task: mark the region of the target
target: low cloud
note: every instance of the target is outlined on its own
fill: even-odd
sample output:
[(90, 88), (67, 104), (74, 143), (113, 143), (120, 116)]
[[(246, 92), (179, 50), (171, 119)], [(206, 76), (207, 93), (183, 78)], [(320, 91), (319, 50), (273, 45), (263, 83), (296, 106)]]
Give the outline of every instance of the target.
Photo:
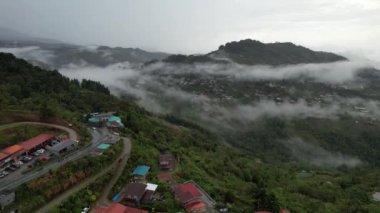
[(355, 157), (346, 155), (339, 153), (333, 153), (326, 150), (318, 146), (305, 142), (299, 138), (294, 138), (283, 142), (289, 149), (295, 158), (301, 162), (324, 167), (331, 167), (335, 168), (340, 166), (344, 166), (353, 167), (359, 166), (363, 163), (361, 160)]
[(17, 57), (22, 58), (26, 60), (28, 60), (32, 62), (41, 62), (48, 65), (55, 56), (51, 51), (42, 49), (40, 47), (36, 46), (27, 46), (29, 47), (12, 48), (8, 48), (0, 47), (0, 52), (11, 53)]

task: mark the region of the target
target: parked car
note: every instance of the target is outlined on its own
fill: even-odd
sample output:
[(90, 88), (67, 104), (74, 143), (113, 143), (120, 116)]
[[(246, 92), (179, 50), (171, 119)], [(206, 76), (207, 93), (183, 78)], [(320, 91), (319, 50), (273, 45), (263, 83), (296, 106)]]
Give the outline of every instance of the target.
[(48, 161), (50, 158), (48, 156), (44, 156), (39, 159), (42, 161)]
[(30, 156), (23, 156), (21, 159), (21, 161), (25, 163), (31, 161), (33, 158)]
[(7, 176), (2, 173), (0, 173), (0, 178), (5, 178), (3, 177)]
[(37, 153), (42, 154), (46, 151), (44, 149), (40, 149), (36, 151)]
[(83, 213), (87, 213), (90, 209), (87, 207), (85, 208), (80, 212)]
[(9, 174), (9, 172), (8, 172), (4, 170), (3, 172), (2, 170), (2, 174), (6, 175), (5, 176)]
[(16, 170), (18, 169), (12, 166), (10, 166), (5, 169), (12, 172)]

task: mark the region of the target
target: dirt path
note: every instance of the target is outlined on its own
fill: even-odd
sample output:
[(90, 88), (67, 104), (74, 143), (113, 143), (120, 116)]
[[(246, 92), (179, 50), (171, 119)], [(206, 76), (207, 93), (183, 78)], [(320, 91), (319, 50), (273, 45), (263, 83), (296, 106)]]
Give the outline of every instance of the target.
[[(120, 157), (116, 159), (112, 164), (99, 173), (81, 183), (66, 191), (50, 202), (35, 212), (40, 213), (48, 213), (50, 209), (51, 209), (60, 204), (74, 194), (87, 186), (98, 178), (104, 175), (108, 172), (115, 168), (119, 168), (118, 172), (123, 170), (124, 167), (121, 167), (120, 163), (126, 163), (128, 159), (131, 149), (131, 143), (129, 139), (125, 138), (123, 138), (124, 147), (123, 151), (120, 155)], [(115, 182), (114, 179), (116, 175), (116, 173), (110, 182), (110, 183), (106, 188), (104, 192), (108, 189), (108, 193), (112, 188), (111, 184), (113, 181), (113, 185), (117, 180), (116, 178)], [(123, 161), (119, 163), (119, 160), (121, 156), (123, 159)], [(107, 200), (107, 194), (103, 199)], [(119, 174), (117, 178), (121, 176)], [(102, 198), (105, 195), (103, 194)]]

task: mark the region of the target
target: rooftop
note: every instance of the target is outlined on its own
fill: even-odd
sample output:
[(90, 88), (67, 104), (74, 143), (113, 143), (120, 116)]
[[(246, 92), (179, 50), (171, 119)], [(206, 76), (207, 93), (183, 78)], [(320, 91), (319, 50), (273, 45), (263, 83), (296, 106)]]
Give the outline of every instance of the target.
[(147, 183), (146, 190), (152, 191), (156, 191), (156, 190), (158, 187), (158, 185), (149, 183)]
[(146, 176), (146, 175), (150, 169), (150, 167), (145, 165), (141, 165), (139, 166), (134, 170), (133, 175), (142, 176)]
[(107, 149), (112, 145), (103, 143), (101, 144), (96, 148), (100, 149), (105, 150)]
[(8, 157), (10, 155), (5, 153), (0, 152), (0, 160), (2, 160)]
[(55, 137), (54, 136), (53, 134), (42, 134), (27, 140), (20, 144), (21, 145), (23, 149), (28, 150), (28, 151), (45, 142)]
[(198, 189), (194, 184), (190, 183), (185, 183), (183, 184), (179, 184), (174, 186), (173, 189), (175, 195), (179, 201), (183, 204), (187, 203), (195, 199), (197, 199), (201, 197), (202, 195)]
[(18, 145), (13, 145), (11, 146), (10, 146), (2, 150), (1, 152), (5, 154), (10, 155), (14, 154), (22, 150), (23, 148), (22, 146)]
[(146, 187), (146, 185), (141, 183), (130, 183), (126, 186), (125, 193), (125, 197), (128, 199), (140, 200), (142, 197), (145, 191)]
[(73, 146), (77, 145), (77, 142), (73, 140), (65, 140), (67, 141), (63, 141), (55, 145), (50, 148), (52, 151), (59, 152), (62, 150), (64, 150), (64, 149), (73, 145), (75, 145)]
[(118, 203), (113, 203), (113, 204), (107, 207), (103, 208), (98, 208), (96, 209), (96, 213), (125, 213), (127, 208), (127, 207)]

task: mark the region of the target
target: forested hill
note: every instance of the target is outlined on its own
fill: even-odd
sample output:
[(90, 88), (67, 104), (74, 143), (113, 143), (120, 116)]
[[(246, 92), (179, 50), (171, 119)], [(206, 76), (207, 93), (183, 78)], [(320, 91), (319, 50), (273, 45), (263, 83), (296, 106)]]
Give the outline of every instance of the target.
[(109, 89), (98, 82), (87, 80), (79, 81), (70, 79), (61, 75), (58, 71), (48, 71), (32, 65), (22, 59), (18, 59), (11, 54), (4, 53), (0, 53), (0, 109), (17, 109), (37, 111), (41, 110), (42, 106), (48, 107), (51, 113), (55, 113), (62, 109), (73, 111), (87, 112), (92, 111), (100, 111), (108, 109), (116, 99), (110, 95)]
[(236, 63), (248, 65), (279, 65), (290, 64), (313, 63), (326, 63), (347, 60), (345, 57), (332, 53), (311, 50), (302, 46), (298, 46), (290, 42), (282, 43), (277, 42), (275, 43), (263, 43), (256, 40), (247, 39), (236, 42), (230, 42), (224, 45), (221, 45), (218, 50), (217, 50), (205, 55), (192, 55), (188, 56), (182, 55), (174, 55), (170, 56), (164, 60), (165, 62), (180, 63), (200, 63), (209, 62), (218, 63), (232, 61)]
[[(78, 122), (83, 119), (83, 113), (94, 111), (116, 111), (125, 122), (126, 128), (122, 130), (122, 134), (131, 138), (134, 142), (130, 160), (126, 170), (140, 164), (156, 165), (159, 158), (159, 151), (163, 146), (179, 160), (174, 177), (178, 182), (193, 180), (209, 193), (211, 197), (217, 201), (217, 208), (228, 208), (231, 213), (250, 212), (262, 210), (278, 212), (281, 207), (293, 212), (378, 212), (379, 204), (373, 202), (370, 198), (373, 191), (380, 189), (379, 181), (380, 173), (379, 169), (365, 168), (350, 170), (344, 168), (340, 171), (319, 168), (307, 165), (282, 163), (270, 164), (261, 161), (257, 155), (246, 154), (237, 149), (222, 143), (220, 138), (201, 128), (174, 118), (168, 118), (164, 119), (155, 117), (133, 103), (128, 102), (110, 95), (108, 89), (96, 82), (71, 80), (54, 71), (43, 70), (11, 55), (0, 53), (0, 116), (5, 115), (10, 109), (14, 113), (20, 113), (24, 111), (33, 111), (47, 117), (55, 116)], [(168, 194), (165, 201), (156, 203), (155, 210), (162, 212), (179, 212), (176, 202), (171, 202)], [(124, 185), (129, 176), (127, 172), (121, 179), (120, 185)], [(252, 133), (249, 137), (256, 138)]]

